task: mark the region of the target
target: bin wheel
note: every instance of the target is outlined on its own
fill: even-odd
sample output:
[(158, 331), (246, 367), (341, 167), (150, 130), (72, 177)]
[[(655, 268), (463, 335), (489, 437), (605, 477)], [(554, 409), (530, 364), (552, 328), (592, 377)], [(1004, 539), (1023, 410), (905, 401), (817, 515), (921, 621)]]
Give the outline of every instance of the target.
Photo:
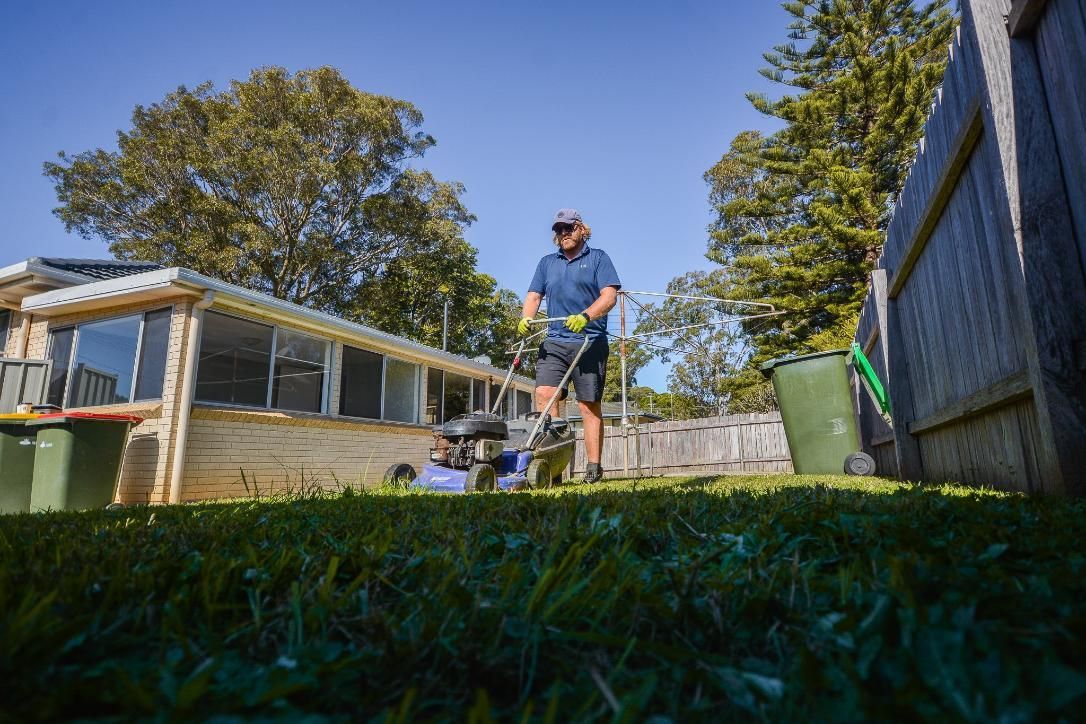
[(844, 462), (844, 472), (851, 475), (868, 476), (874, 474), (876, 469), (875, 461), (871, 456), (863, 452), (856, 452), (847, 456)]
[(488, 492), (496, 489), (496, 474), (495, 470), (491, 465), (484, 463), (477, 463), (471, 467), (468, 471), (465, 482), (465, 492), (470, 492), (474, 491), (483, 492)]
[(115, 511), (122, 510), (126, 507), (124, 503), (114, 502), (105, 506), (105, 511)]
[(550, 472), (550, 467), (547, 461), (542, 459), (534, 459), (529, 463), (526, 474), (529, 485), (532, 489), (546, 489), (552, 487), (552, 482)]
[(404, 463), (397, 463), (389, 467), (386, 471), (383, 478), (384, 484), (403, 488), (408, 487), (417, 477), (415, 469), (410, 464)]

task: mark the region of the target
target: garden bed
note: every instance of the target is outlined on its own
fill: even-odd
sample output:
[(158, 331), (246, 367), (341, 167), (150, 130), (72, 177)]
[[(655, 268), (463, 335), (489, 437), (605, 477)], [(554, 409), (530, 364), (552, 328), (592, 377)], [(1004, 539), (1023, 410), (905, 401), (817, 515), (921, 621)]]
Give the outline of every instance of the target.
[(113, 716), (207, 717), (216, 714), (294, 718), (306, 713), (333, 717), (586, 720), (666, 718), (967, 719), (1072, 718), (1086, 695), (1086, 503), (949, 486), (924, 488), (871, 479), (783, 475), (620, 482), (531, 494), (427, 495), (388, 491), (98, 512), (0, 516), (0, 667), (8, 715), (14, 719)]

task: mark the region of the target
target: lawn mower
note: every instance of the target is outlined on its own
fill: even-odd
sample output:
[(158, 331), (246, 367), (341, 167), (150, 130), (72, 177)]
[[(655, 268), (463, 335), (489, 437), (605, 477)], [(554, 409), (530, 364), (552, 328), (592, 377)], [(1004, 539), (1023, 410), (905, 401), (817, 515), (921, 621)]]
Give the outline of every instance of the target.
[[(481, 410), (456, 416), (434, 430), (434, 445), (430, 450), (430, 461), (419, 474), (407, 463), (394, 464), (385, 472), (384, 483), (448, 493), (501, 490), (508, 491), (548, 488), (560, 477), (572, 458), (576, 436), (566, 420), (535, 412), (528, 413), (508, 422), (496, 413), (509, 388), (513, 373), (520, 366), (526, 343), (537, 335), (532, 335), (521, 340), (502, 386), (489, 412)], [(566, 388), (572, 373), (589, 343), (587, 334), (569, 369), (544, 409), (549, 411)], [(533, 319), (531, 324), (562, 322), (564, 318)]]

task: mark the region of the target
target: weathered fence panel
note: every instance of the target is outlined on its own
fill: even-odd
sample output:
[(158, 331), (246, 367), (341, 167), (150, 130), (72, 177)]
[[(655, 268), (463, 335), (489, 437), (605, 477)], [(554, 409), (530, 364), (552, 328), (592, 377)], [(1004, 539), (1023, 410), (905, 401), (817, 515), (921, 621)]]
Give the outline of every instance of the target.
[[(621, 427), (606, 428), (601, 463), (608, 477), (621, 477), (627, 468), (630, 476), (647, 476), (680, 473), (717, 472), (791, 472), (792, 465), (780, 413), (734, 415), (675, 421), (668, 421), (631, 426), (624, 435)], [(582, 429), (577, 436), (577, 446), (570, 470), (572, 476), (584, 472), (584, 437)]]
[(14, 413), (18, 404), (25, 402), (40, 404), (44, 403), (52, 363), (48, 360), (13, 359), (0, 357), (0, 413)]
[[(894, 212), (882, 256), (872, 281), (855, 337), (890, 390), (893, 428), (884, 423), (867, 397), (857, 390), (857, 410), (865, 450), (874, 456), (881, 472), (928, 480), (954, 479), (1020, 490), (1086, 492), (1086, 313), (1086, 281), (1083, 276), (1086, 200), (1081, 193), (1068, 193), (1067, 179), (1086, 178), (1086, 84), (1081, 73), (1086, 34), (1082, 4), (1076, 0), (1016, 0), (1013, 14), (1008, 0), (966, 0), (941, 89), (925, 126), (925, 135)], [(1012, 40), (1003, 21), (1005, 16), (1030, 18), (1031, 37)]]

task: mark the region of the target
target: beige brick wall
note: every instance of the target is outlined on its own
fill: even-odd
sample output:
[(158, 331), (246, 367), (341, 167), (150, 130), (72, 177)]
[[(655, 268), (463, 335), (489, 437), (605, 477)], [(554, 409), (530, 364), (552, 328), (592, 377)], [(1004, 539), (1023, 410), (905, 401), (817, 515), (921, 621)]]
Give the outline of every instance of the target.
[(184, 480), (181, 493), (182, 500), (189, 501), (311, 489), (315, 487), (338, 489), (341, 485), (370, 486), (379, 484), (386, 469), (394, 463), (408, 462), (419, 470), (427, 459), (432, 437), (428, 429), (420, 427), (360, 423), (291, 413), (234, 411), (195, 407), (190, 425)]

